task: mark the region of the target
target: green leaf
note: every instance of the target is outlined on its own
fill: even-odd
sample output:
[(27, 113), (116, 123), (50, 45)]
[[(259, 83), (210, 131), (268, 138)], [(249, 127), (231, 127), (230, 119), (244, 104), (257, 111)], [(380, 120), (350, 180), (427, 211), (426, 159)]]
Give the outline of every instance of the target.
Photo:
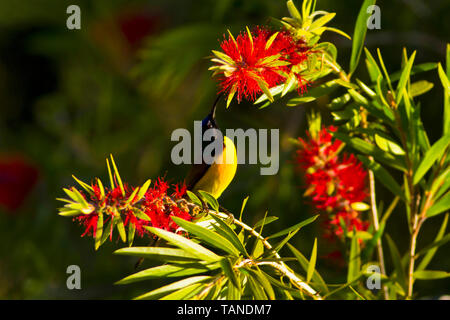
[(315, 239), (308, 266), (307, 272), (307, 276), (306, 281), (309, 283), (312, 278), (313, 274), (314, 274), (317, 257), (317, 238), (315, 238)]
[(258, 282), (264, 289), (267, 295), (270, 300), (275, 300), (275, 293), (270, 282), (263, 272), (259, 270), (255, 271), (251, 270), (250, 272), (253, 273)]
[(295, 225), (285, 229), (272, 235), (266, 238), (269, 239), (270, 239), (286, 235), (293, 231), (297, 229), (299, 230), (303, 227), (315, 221), (319, 216), (320, 215), (316, 215), (303, 221)]
[(69, 217), (77, 216), (81, 214), (80, 210), (73, 210), (66, 208), (60, 208), (58, 213), (60, 216)]
[(254, 225), (253, 229), (255, 229), (261, 226), (265, 226), (279, 219), (278, 217), (274, 216), (269, 216), (260, 220)]
[(369, 75), (372, 82), (373, 83), (377, 82), (378, 76), (382, 78), (382, 74), (375, 59), (373, 57), (369, 51), (365, 46), (364, 49), (366, 56), (366, 64)]
[(319, 86), (309, 89), (307, 93), (304, 94), (300, 97), (293, 98), (291, 99), (287, 102), (287, 106), (296, 106), (305, 103), (314, 101), (318, 98), (329, 94), (333, 92), (339, 88), (339, 83), (335, 80), (331, 80)]
[(444, 212), (450, 209), (450, 192), (448, 192), (443, 196), (434, 204), (431, 207), (427, 212), (426, 215), (428, 217), (432, 217)]
[(300, 226), (289, 232), (286, 237), (274, 246), (273, 249), (274, 252), (279, 252), (284, 246), (292, 237), (296, 235), (296, 234), (301, 228), (301, 226)]
[(178, 217), (171, 217), (178, 225), (186, 230), (190, 233), (193, 234), (205, 242), (212, 246), (220, 249), (226, 252), (235, 256), (239, 256), (239, 250), (229, 241), (225, 238), (218, 234), (208, 229), (191, 222), (185, 220)]
[(435, 241), (421, 250), (415, 255), (418, 256), (419, 256), (427, 252), (432, 249), (437, 248), (438, 248), (443, 245), (450, 241), (450, 234), (448, 234), (444, 236), (440, 239), (441, 240)]
[(353, 35), (353, 42), (351, 55), (350, 62), (350, 69), (349, 73), (351, 76), (356, 69), (358, 65), (361, 54), (363, 49), (365, 38), (367, 31), (367, 22), (370, 16), (367, 12), (368, 7), (375, 4), (377, 0), (365, 0), (360, 10), (356, 23)]
[(133, 243), (135, 235), (136, 229), (135, 225), (131, 223), (128, 226), (128, 233), (127, 238), (128, 242), (128, 246), (131, 247)]
[(399, 82), (397, 86), (396, 93), (397, 97), (396, 98), (396, 104), (399, 105), (403, 97), (404, 90), (409, 79), (413, 63), (416, 55), (416, 51), (415, 50), (404, 67), (401, 74)]
[(201, 283), (196, 283), (191, 285), (190, 285), (179, 290), (171, 293), (161, 298), (160, 300), (183, 300), (188, 299), (192, 297), (196, 294), (202, 290), (203, 284)]
[(376, 97), (376, 93), (367, 85), (360, 80), (358, 79), (356, 79), (357, 82), (359, 86), (368, 96), (372, 98)]
[(336, 138), (344, 142), (349, 146), (367, 155), (371, 155), (377, 160), (396, 169), (403, 171), (406, 171), (405, 165), (403, 159), (398, 156), (391, 155), (383, 151), (371, 144), (359, 138), (355, 137), (349, 137), (348, 135), (338, 132), (334, 132), (333, 135)]
[(111, 231), (113, 227), (114, 220), (111, 216), (111, 218), (108, 223), (106, 227), (107, 228), (103, 228), (102, 236), (100, 245), (104, 243), (108, 238), (112, 236), (112, 231)]
[(186, 251), (187, 252), (192, 254), (203, 260), (209, 262), (213, 262), (218, 261), (222, 258), (211, 251), (196, 243), (184, 237), (174, 233), (165, 230), (152, 227), (144, 227), (151, 232), (178, 247)]
[[(411, 76), (420, 73), (432, 70), (437, 68), (438, 67), (438, 63), (430, 62), (432, 63), (424, 63), (413, 66), (410, 73)], [(401, 70), (391, 74), (390, 77), (391, 81), (394, 82), (399, 80), (402, 74), (403, 70)]]
[(121, 218), (119, 213), (116, 210), (116, 214), (114, 218), (117, 223), (117, 228), (122, 241), (125, 242), (126, 242), (126, 234), (124, 224), (122, 218)]
[[(428, 265), (434, 256), (437, 251), (438, 247), (435, 244), (439, 243), (442, 239), (445, 233), (448, 221), (449, 214), (446, 214), (443, 222), (441, 225), (440, 229), (437, 234), (436, 237), (431, 246), (424, 249), (426, 253), (424, 257), (422, 259), (418, 267), (417, 266), (417, 271), (424, 270)], [(448, 240), (450, 240), (450, 234), (448, 238)], [(419, 252), (417, 255), (421, 254)]]
[(234, 231), (222, 220), (212, 215), (210, 216), (216, 221), (219, 226), (217, 227), (213, 225), (216, 231), (226, 238), (232, 243), (234, 247), (238, 249), (243, 255), (248, 256), (248, 254), (243, 244), (238, 237)]
[(362, 95), (360, 93), (353, 89), (351, 89), (347, 91), (349, 92), (349, 93), (355, 102), (357, 103), (365, 106), (369, 104), (368, 100)]
[(259, 258), (264, 252), (264, 246), (261, 240), (259, 239), (257, 239), (255, 243), (254, 248), (253, 248), (251, 256), (255, 259)]
[(314, 21), (311, 25), (309, 29), (312, 30), (314, 30), (323, 26), (333, 19), (335, 17), (336, 13), (327, 13), (318, 19)]
[(151, 183), (151, 179), (149, 179), (141, 186), (143, 187), (140, 187), (138, 192), (136, 201), (139, 201), (146, 193)]
[(236, 288), (238, 288), (241, 286), (240, 285), (235, 272), (233, 268), (233, 266), (231, 262), (228, 258), (223, 258), (220, 262), (222, 269), (225, 274), (231, 281)]
[(198, 192), (205, 200), (211, 207), (211, 208), (217, 212), (219, 211), (219, 205), (217, 200), (214, 196), (209, 193), (205, 191), (199, 190)]
[(299, 12), (292, 1), (293, 0), (289, 0), (288, 2), (287, 0), (287, 6), (290, 16), (295, 19), (299, 21), (300, 23), (302, 20), (302, 18)]
[(274, 99), (271, 92), (268, 87), (267, 83), (264, 80), (256, 78), (255, 80), (260, 88), (270, 101), (270, 102), (274, 102)]
[(107, 166), (109, 178), (110, 180), (110, 186), (112, 190), (113, 188), (114, 190), (115, 186), (112, 173), (110, 166), (109, 161), (110, 160), (106, 159)]
[(445, 92), (448, 94), (450, 94), (450, 81), (444, 71), (441, 64), (439, 62), (438, 67), (438, 73), (442, 84)]
[(395, 195), (400, 197), (401, 199), (405, 199), (404, 192), (400, 186), (390, 174), (390, 173), (379, 164), (372, 160), (364, 156), (358, 155), (358, 159), (369, 169), (373, 171), (375, 178), (379, 181), (389, 190)]
[(246, 270), (248, 273), (249, 271), (252, 273), (247, 276), (247, 278), (248, 282), (253, 293), (255, 299), (258, 300), (268, 300), (268, 298), (264, 291), (262, 286), (261, 285), (258, 280), (255, 279), (256, 276), (254, 274), (251, 270)]
[(360, 250), (359, 241), (357, 237), (352, 237), (351, 244), (349, 259), (348, 265), (347, 282), (347, 283), (351, 283), (352, 282), (360, 276), (361, 263)]
[(243, 202), (241, 206), (240, 215), (239, 220), (242, 221), (242, 218), (243, 212), (248, 201), (249, 197), (248, 195), (243, 201)]
[(103, 228), (103, 213), (100, 211), (98, 214), (97, 226), (95, 234), (95, 250), (98, 250), (99, 246), (100, 248), (101, 243)]
[(85, 183), (77, 178), (73, 175), (72, 174), (72, 178), (79, 184), (80, 184), (81, 187), (91, 195), (93, 195), (94, 194), (93, 189), (91, 186)]
[[(288, 243), (287, 245), (294, 255), (306, 273), (308, 271), (309, 263), (309, 261), (304, 257), (302, 253), (295, 248), (295, 247)], [(311, 280), (315, 283), (316, 287), (322, 291), (327, 292), (329, 291), (327, 286), (325, 282), (316, 269), (313, 273)]]
[(387, 152), (391, 153), (395, 155), (404, 155), (405, 151), (396, 143), (390, 139), (386, 137), (386, 135), (375, 134), (374, 137), (375, 142), (380, 149), (386, 152)]
[(434, 84), (425, 80), (421, 80), (411, 84), (410, 92), (410, 96), (412, 97), (416, 97), (421, 95), (431, 90), (434, 86)]
[(186, 287), (196, 283), (204, 283), (212, 279), (212, 276), (194, 276), (174, 282), (170, 284), (151, 291), (135, 298), (135, 300), (144, 300), (157, 299), (172, 292)]
[(447, 134), (434, 143), (432, 147), (425, 153), (424, 157), (415, 171), (413, 175), (413, 182), (415, 186), (422, 178), (435, 162), (442, 157), (443, 154), (446, 150), (450, 144), (450, 134)]
[(167, 264), (155, 267), (144, 270), (131, 275), (124, 278), (115, 283), (120, 285), (152, 279), (158, 278), (171, 277), (183, 277), (196, 274), (203, 273), (216, 269), (219, 267), (218, 265), (208, 266), (200, 264), (188, 264), (176, 265)]
[(401, 259), (400, 254), (395, 244), (389, 235), (386, 234), (386, 238), (387, 238), (391, 256), (395, 269), (396, 273), (397, 281), (401, 286), (404, 291), (406, 292), (407, 285), (406, 284), (406, 276), (403, 267)]
[(121, 178), (118, 170), (113, 157), (114, 156), (110, 155), (111, 162), (113, 166), (114, 174), (116, 178), (120, 188), (122, 192), (122, 195), (125, 196), (125, 192)]
[(227, 97), (226, 108), (228, 108), (231, 103), (232, 100), (235, 95), (235, 94), (237, 91), (237, 84), (235, 83), (232, 87)]
[(199, 206), (202, 206), (202, 203), (201, 200), (195, 195), (196, 194), (188, 190), (186, 190), (186, 192), (191, 201), (195, 204)]
[(130, 247), (128, 248), (122, 248), (115, 251), (114, 254), (133, 256), (151, 259), (163, 261), (168, 262), (191, 262), (198, 261), (198, 257), (189, 253), (184, 250), (180, 249), (159, 247)]
[(414, 278), (420, 280), (429, 280), (442, 279), (450, 277), (450, 272), (443, 271), (425, 270), (421, 270), (419, 271), (415, 271), (413, 275)]
[(226, 295), (227, 300), (240, 300), (241, 298), (241, 294), (240, 289), (235, 286), (234, 286), (232, 282), (229, 282), (228, 286), (227, 287), (227, 297)]

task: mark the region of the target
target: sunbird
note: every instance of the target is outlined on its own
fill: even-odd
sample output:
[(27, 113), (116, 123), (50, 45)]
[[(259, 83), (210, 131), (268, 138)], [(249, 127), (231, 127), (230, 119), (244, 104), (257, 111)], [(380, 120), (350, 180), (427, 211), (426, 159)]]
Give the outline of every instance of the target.
[[(201, 164), (193, 164), (185, 180), (186, 185), (188, 190), (195, 192), (195, 191), (202, 190), (212, 194), (216, 199), (219, 198), (234, 178), (237, 168), (237, 155), (235, 146), (232, 140), (223, 135), (223, 146), (222, 151), (219, 155), (214, 155), (214, 161), (211, 165), (204, 162), (203, 155)], [(215, 115), (216, 109), (220, 96), (216, 100), (210, 112), (202, 121), (202, 136), (205, 131), (212, 128), (217, 129), (221, 134), (221, 132), (216, 122)], [(202, 143), (202, 155), (206, 145), (205, 143)], [(213, 138), (214, 139), (220, 138), (217, 133)]]

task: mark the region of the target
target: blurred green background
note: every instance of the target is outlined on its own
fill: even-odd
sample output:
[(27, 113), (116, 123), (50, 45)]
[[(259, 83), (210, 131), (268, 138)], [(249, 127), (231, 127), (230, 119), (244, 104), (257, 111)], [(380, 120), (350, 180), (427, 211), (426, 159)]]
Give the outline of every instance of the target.
[[(227, 29), (236, 34), (247, 25), (270, 24), (270, 17), (280, 18), (288, 15), (284, 0), (150, 0), (130, 1), (114, 0), (78, 1), (44, 0), (22, 1), (0, 0), (0, 165), (0, 182), (5, 204), (0, 209), (0, 299), (102, 299), (131, 298), (159, 284), (151, 281), (136, 285), (114, 286), (114, 282), (133, 272), (135, 259), (112, 255), (113, 250), (122, 246), (120, 242), (107, 243), (96, 253), (92, 238), (79, 238), (83, 228), (56, 214), (59, 203), (54, 199), (63, 196), (62, 187), (73, 185), (72, 173), (86, 182), (95, 177), (106, 178), (105, 159), (110, 153), (114, 155), (123, 179), (132, 185), (142, 184), (146, 179), (162, 176), (173, 182), (182, 181), (189, 168), (173, 165), (170, 160), (170, 133), (177, 128), (192, 128), (194, 120), (204, 118), (216, 96), (216, 84), (211, 78), (206, 57), (217, 47)], [(249, 224), (261, 219), (266, 211), (281, 218), (267, 227), (267, 232), (279, 230), (311, 216), (313, 211), (302, 197), (302, 182), (292, 163), (293, 149), (287, 138), (305, 135), (305, 113), (317, 103), (288, 109), (281, 102), (262, 110), (244, 101), (225, 110), (223, 102), (217, 114), (220, 128), (280, 128), (281, 144), (280, 170), (277, 176), (260, 176), (258, 165), (242, 165), (229, 188), (220, 199), (222, 205), (233, 212), (239, 212), (243, 198), (250, 196), (244, 218)], [(450, 2), (446, 0), (393, 0), (378, 2), (381, 9), (381, 30), (368, 31), (366, 44), (372, 52), (379, 46), (390, 72), (399, 70), (402, 46), (418, 51), (416, 62), (444, 61), (445, 45), (450, 39)], [(421, 97), (424, 121), (433, 142), (441, 135), (442, 93), (436, 72), (428, 72), (422, 77), (436, 84), (433, 90)], [(362, 0), (319, 0), (317, 8), (338, 13), (331, 26), (340, 28), (351, 35)], [(331, 250), (328, 243), (320, 238), (320, 224), (316, 223), (297, 234), (291, 242), (309, 257), (315, 235), (319, 237), (319, 253), (326, 254)], [(402, 253), (408, 248), (408, 232), (401, 206), (391, 219), (387, 231), (397, 242)], [(415, 289), (422, 297), (450, 294), (450, 283), (447, 279), (427, 282), (418, 281)], [(328, 283), (345, 282), (345, 268), (322, 258), (318, 268)], [(338, 61), (347, 68), (352, 42), (335, 34), (326, 34), (323, 39), (335, 43), (338, 48)], [(82, 273), (81, 290), (67, 290), (66, 285), (66, 267), (79, 264)], [(66, 9), (72, 3), (81, 7), (81, 30), (68, 30)], [(450, 270), (449, 245), (439, 250), (428, 269)], [(432, 241), (443, 216), (425, 224), (418, 248)], [(20, 182), (12, 189), (6, 184), (12, 172), (8, 163), (13, 163), (14, 172), (22, 173)], [(378, 198), (387, 206), (392, 198), (380, 186)], [(364, 80), (368, 77), (361, 65), (356, 76)], [(393, 269), (386, 249), (388, 271)]]

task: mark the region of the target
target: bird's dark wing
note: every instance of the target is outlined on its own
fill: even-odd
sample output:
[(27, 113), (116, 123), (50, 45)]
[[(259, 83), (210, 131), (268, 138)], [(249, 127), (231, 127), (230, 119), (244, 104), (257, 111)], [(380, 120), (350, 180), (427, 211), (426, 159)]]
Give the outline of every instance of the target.
[(204, 163), (200, 164), (193, 164), (190, 169), (190, 170), (187, 175), (185, 180), (186, 186), (188, 190), (192, 190), (197, 182), (202, 178), (211, 165), (205, 164), (207, 163)]

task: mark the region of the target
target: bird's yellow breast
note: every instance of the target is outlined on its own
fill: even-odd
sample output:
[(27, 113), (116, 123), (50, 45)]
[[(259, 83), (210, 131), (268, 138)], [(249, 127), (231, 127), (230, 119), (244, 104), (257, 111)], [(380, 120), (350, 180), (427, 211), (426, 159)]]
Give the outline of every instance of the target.
[(222, 152), (218, 157), (221, 161), (215, 161), (208, 169), (202, 178), (194, 185), (193, 191), (202, 190), (211, 193), (215, 198), (219, 198), (222, 193), (228, 186), (234, 178), (237, 168), (237, 158), (236, 149), (233, 142), (226, 135), (224, 138), (224, 146)]

